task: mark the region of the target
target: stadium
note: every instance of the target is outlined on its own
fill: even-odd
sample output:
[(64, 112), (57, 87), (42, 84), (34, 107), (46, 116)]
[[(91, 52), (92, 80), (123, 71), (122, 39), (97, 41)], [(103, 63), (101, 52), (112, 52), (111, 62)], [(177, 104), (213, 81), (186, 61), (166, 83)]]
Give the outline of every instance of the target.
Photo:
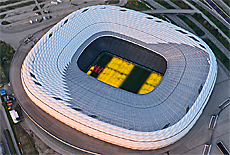
[(40, 108), (51, 116), (71, 127), (85, 134), (109, 143), (134, 150), (152, 150), (162, 148), (174, 143), (183, 137), (193, 126), (199, 118), (209, 99), (216, 81), (217, 65), (215, 57), (211, 50), (202, 40), (191, 33), (181, 28), (157, 18), (138, 12), (120, 7), (99, 5), (81, 9), (67, 16), (46, 33), (29, 52), (23, 63), (21, 71), (21, 78), (24, 89), (29, 98)]

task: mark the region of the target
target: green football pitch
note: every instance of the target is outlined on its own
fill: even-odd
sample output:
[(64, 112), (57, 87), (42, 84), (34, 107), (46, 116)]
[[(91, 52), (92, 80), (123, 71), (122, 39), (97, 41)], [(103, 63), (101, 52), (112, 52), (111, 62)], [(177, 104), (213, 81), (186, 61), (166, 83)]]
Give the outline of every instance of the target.
[[(149, 77), (153, 72), (153, 71), (143, 66), (112, 54), (106, 51), (102, 51), (97, 57), (90, 65), (87, 74), (88, 74), (94, 77), (103, 82), (115, 87), (134, 93), (138, 94), (144, 94), (149, 91), (151, 91), (156, 87), (151, 87), (152, 85), (146, 82)], [(151, 88), (147, 91), (140, 91), (142, 87), (144, 84), (148, 84)], [(100, 68), (100, 72), (98, 72), (98, 68)], [(155, 73), (153, 73), (157, 75), (159, 74)], [(141, 92), (146, 92), (144, 93), (139, 93)], [(96, 67), (97, 69), (94, 68)]]

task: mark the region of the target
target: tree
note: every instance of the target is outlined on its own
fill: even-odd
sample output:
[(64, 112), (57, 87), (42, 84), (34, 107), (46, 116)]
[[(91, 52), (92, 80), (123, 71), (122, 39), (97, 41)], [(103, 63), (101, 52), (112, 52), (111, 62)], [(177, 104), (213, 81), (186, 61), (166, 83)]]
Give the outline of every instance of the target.
[(213, 26), (211, 26), (211, 30), (214, 31), (215, 29), (215, 27)]

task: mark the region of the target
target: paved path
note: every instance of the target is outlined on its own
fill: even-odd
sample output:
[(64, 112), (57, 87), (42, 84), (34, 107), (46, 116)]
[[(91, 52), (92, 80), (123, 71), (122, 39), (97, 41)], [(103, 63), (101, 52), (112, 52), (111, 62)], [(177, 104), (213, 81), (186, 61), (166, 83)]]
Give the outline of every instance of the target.
[(171, 1), (169, 0), (165, 0), (165, 2), (166, 2), (170, 5), (174, 7), (176, 9), (182, 9), (180, 7), (175, 4)]
[[(186, 136), (173, 145), (177, 145), (178, 146), (171, 149), (169, 145), (168, 149), (170, 154), (201, 154), (205, 143), (210, 143), (210, 139), (212, 138), (212, 130), (208, 129), (209, 122), (211, 118), (211, 115), (216, 114), (219, 112), (219, 104), (220, 104), (229, 97), (230, 93), (229, 91), (230, 77), (226, 75), (222, 68), (218, 64), (218, 71), (216, 84), (215, 86), (212, 94), (207, 105), (204, 110), (201, 116), (194, 126), (189, 132)], [(219, 135), (224, 135), (221, 137), (216, 136), (216, 140), (222, 140), (227, 143), (225, 144), (229, 144), (229, 143), (228, 139), (223, 136), (229, 137), (230, 135), (229, 134), (230, 128), (227, 128), (229, 124), (229, 115), (226, 115), (226, 117), (219, 118), (218, 122), (223, 122), (221, 123), (217, 123), (216, 128), (220, 128), (220, 131), (219, 129), (215, 131), (214, 132), (214, 136), (215, 132)], [(214, 144), (211, 151), (216, 149)], [(223, 129), (222, 128), (221, 130), (222, 126), (226, 126)], [(214, 154), (220, 154), (220, 152), (218, 152)], [(225, 112), (228, 112), (227, 108)]]
[(215, 128), (213, 133), (213, 137), (211, 143), (213, 147), (212, 148), (210, 152), (211, 155), (214, 155), (221, 154), (218, 148), (215, 146), (217, 142), (222, 141), (225, 146), (226, 146), (229, 151), (230, 149), (230, 139), (229, 141), (230, 135), (230, 129), (229, 131), (230, 123), (230, 106), (229, 106), (223, 110), (218, 116), (217, 124)]

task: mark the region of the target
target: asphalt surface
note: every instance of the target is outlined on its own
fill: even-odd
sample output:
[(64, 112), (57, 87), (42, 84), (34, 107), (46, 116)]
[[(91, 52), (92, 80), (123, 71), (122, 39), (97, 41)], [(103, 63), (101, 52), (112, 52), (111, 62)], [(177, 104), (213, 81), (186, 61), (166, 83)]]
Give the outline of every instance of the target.
[(221, 0), (214, 0), (216, 4), (222, 8), (229, 16), (230, 14), (230, 8), (226, 5), (228, 4), (226, 4)]
[(165, 9), (161, 10), (157, 9), (159, 10), (152, 10), (142, 11), (143, 13), (158, 14), (180, 14), (178, 13), (183, 14), (193, 14), (197, 12), (196, 10), (186, 9)]
[(6, 139), (2, 141), (3, 143), (2, 144), (4, 151), (5, 154), (14, 154), (12, 146), (11, 146), (9, 137), (5, 129), (3, 132), (3, 134), (5, 138)]
[[(196, 3), (201, 6), (201, 7), (207, 11), (209, 11), (207, 12), (216, 18), (216, 19), (227, 27), (229, 27), (230, 25), (226, 20), (224, 20), (218, 13), (217, 14), (215, 10), (211, 9), (206, 5), (202, 2), (197, 0)], [(218, 27), (206, 16), (200, 11), (200, 13), (204, 19), (208, 21), (211, 25), (215, 27), (215, 29), (217, 29), (219, 33), (228, 40), (229, 43), (230, 41), (230, 39), (226, 36), (227, 35), (223, 33), (219, 28), (220, 27)], [(190, 7), (194, 8), (194, 6), (189, 3), (187, 3)]]
[(230, 25), (230, 18), (217, 4), (212, 1), (214, 0), (206, 0), (206, 2), (220, 14)]
[[(6, 132), (6, 129), (8, 129), (5, 119), (3, 115), (3, 112), (5, 112), (3, 108), (1, 108), (0, 113), (0, 123), (1, 121), (0, 128), (0, 141), (1, 143), (5, 154), (13, 154), (13, 150), (11, 145), (10, 142), (9, 138)], [(0, 106), (2, 107), (1, 104)]]
[[(0, 100), (0, 121), (1, 119), (0, 128), (0, 134), (1, 132), (0, 138), (0, 142), (2, 142), (5, 154), (10, 153), (8, 154), (13, 154), (13, 150), (11, 145), (10, 142), (9, 137), (6, 131), (6, 129), (8, 129), (12, 139), (14, 145), (16, 150), (17, 154), (20, 155), (19, 149), (18, 149), (16, 141), (12, 130), (7, 116), (4, 108), (1, 104), (2, 104), (1, 98)], [(5, 85), (4, 87), (6, 87)]]

